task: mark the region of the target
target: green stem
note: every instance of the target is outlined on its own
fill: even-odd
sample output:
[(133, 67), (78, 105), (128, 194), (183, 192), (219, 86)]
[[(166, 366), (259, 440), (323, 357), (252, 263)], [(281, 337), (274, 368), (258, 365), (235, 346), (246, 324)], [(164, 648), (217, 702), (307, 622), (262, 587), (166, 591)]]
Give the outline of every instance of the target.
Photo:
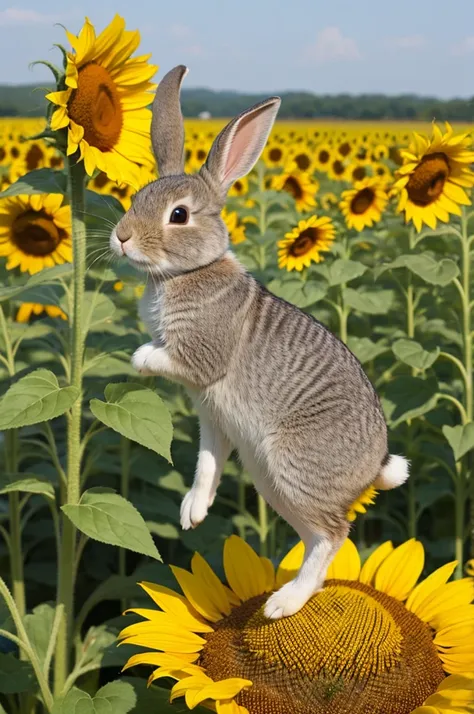
[(455, 558), (458, 562), (454, 576), (458, 579), (462, 578), (463, 572), (464, 546), (465, 512), (465, 487), (462, 464), (458, 464), (458, 470), (457, 477), (455, 481)]
[[(468, 234), (468, 218), (464, 207), (461, 219), (462, 249), (462, 315), (464, 351), (465, 385), (465, 404), (467, 423), (473, 422), (473, 340), (471, 322), (471, 272), (470, 238)], [(470, 511), (469, 528), (471, 536), (470, 543), (470, 555), (474, 558), (474, 475), (472, 469), (472, 453), (468, 453), (465, 458), (466, 477), (469, 481), (470, 493)], [(462, 478), (463, 498), (462, 512), (457, 523), (456, 537), (463, 537), (464, 533), (464, 482)], [(462, 548), (459, 569), (459, 578), (462, 574)]]
[[(26, 605), (21, 534), (22, 530), (21, 525), (21, 518), (20, 495), (17, 491), (9, 494), (10, 559), (10, 566), (12, 587), (14, 599), (20, 616), (24, 617), (26, 610)], [(9, 430), (5, 432), (6, 466), (7, 472), (13, 474), (18, 471), (18, 442), (16, 430)]]
[[(81, 429), (82, 407), (82, 374), (85, 336), (83, 328), (82, 314), (84, 299), (86, 256), (86, 231), (84, 219), (85, 213), (84, 165), (69, 157), (68, 162), (69, 191), (72, 219), (72, 235), (74, 274), (73, 283), (73, 304), (71, 326), (71, 384), (79, 391), (79, 397), (71, 408), (68, 420), (67, 451), (67, 484), (66, 503), (75, 505), (80, 499)], [(58, 604), (64, 606), (64, 615), (59, 628), (55, 661), (54, 689), (57, 696), (62, 691), (68, 675), (71, 645), (71, 636), (74, 612), (74, 572), (76, 541), (76, 530), (71, 521), (63, 514), (60, 559), (59, 563)]]
[[(417, 534), (417, 519), (416, 496), (416, 483), (413, 471), (408, 481), (408, 538), (415, 538)], [(414, 291), (411, 274), (408, 275), (408, 284), (406, 292), (407, 316), (407, 335), (409, 339), (415, 339), (415, 300)], [(412, 251), (415, 245), (415, 238), (412, 228), (409, 232), (409, 250)], [(413, 428), (410, 419), (408, 422), (408, 444), (411, 444), (413, 440), (412, 435)], [(417, 370), (412, 367), (412, 376), (416, 375)]]
[[(121, 474), (120, 483), (120, 494), (126, 499), (128, 499), (129, 493), (130, 471), (131, 443), (128, 439), (122, 436), (120, 443)], [(126, 550), (120, 547), (118, 556), (119, 560), (118, 566), (119, 568), (119, 575), (125, 577), (127, 573), (126, 570)], [(126, 610), (127, 606), (127, 602), (124, 597), (121, 602), (121, 608), (122, 612)]]
[(268, 556), (268, 545), (267, 541), (268, 531), (268, 508), (266, 502), (263, 497), (259, 493), (258, 498), (258, 510), (259, 528), (260, 550), (260, 556)]

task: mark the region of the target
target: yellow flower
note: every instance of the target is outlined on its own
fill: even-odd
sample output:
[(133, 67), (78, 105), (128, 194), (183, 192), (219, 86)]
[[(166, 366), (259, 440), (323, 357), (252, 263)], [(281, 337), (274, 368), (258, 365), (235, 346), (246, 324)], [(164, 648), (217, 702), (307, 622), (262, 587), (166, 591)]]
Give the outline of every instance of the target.
[(270, 560), (258, 556), (246, 542), (233, 535), (224, 544), (223, 563), (227, 584), (223, 584), (200, 554), (193, 555), (190, 572), (178, 567), (171, 568), (183, 594), (179, 594), (166, 587), (146, 582), (140, 584), (159, 609), (143, 608), (130, 610), (144, 620), (126, 627), (119, 636), (122, 643), (142, 647), (148, 650), (130, 657), (124, 669), (145, 663), (154, 667), (148, 683), (167, 677), (177, 681), (171, 691), (171, 700), (184, 695), (188, 709), (203, 703), (221, 714), (276, 714), (292, 712), (300, 714), (341, 714), (356, 711), (368, 714), (434, 714), (472, 711), (474, 700), (474, 604), (474, 579), (468, 578), (448, 583), (457, 563), (446, 564), (416, 585), (424, 566), (423, 544), (413, 539), (394, 549), (390, 542), (380, 545), (362, 565), (355, 545), (347, 539), (329, 568), (326, 584), (295, 616), (271, 621), (263, 616), (263, 607), (270, 593), (293, 579), (302, 562), (305, 547), (300, 542), (285, 556), (276, 573)]
[(272, 177), (271, 187), (278, 191), (282, 190), (287, 192), (294, 198), (297, 210), (300, 212), (310, 210), (316, 206), (315, 195), (319, 189), (319, 183), (315, 180), (306, 172), (300, 171), (294, 163), (286, 167), (283, 173)]
[(57, 306), (53, 305), (45, 305), (34, 303), (23, 303), (18, 310), (16, 317), (16, 321), (22, 323), (27, 323), (31, 319), (32, 315), (39, 315), (44, 312), (50, 317), (54, 318), (59, 317), (64, 320), (67, 320), (67, 317), (63, 310)]
[(328, 211), (332, 208), (338, 206), (339, 200), (335, 193), (327, 192), (321, 196), (321, 206), (324, 211)]
[(148, 107), (152, 99), (150, 91), (154, 86), (149, 81), (156, 72), (157, 67), (148, 63), (150, 55), (132, 57), (140, 42), (139, 31), (125, 31), (125, 20), (117, 15), (110, 24), (96, 38), (95, 29), (87, 18), (78, 37), (66, 32), (74, 51), (67, 53), (67, 63), (64, 89), (49, 94), (45, 97), (58, 107), (51, 116), (51, 128), (55, 131), (66, 128), (68, 140), (67, 150), (68, 156), (79, 150), (87, 174), (91, 176), (96, 169), (105, 172), (113, 181), (136, 184), (138, 180), (138, 170), (136, 164), (150, 164), (151, 160), (149, 141), (151, 113)]
[(356, 520), (358, 513), (362, 514), (367, 512), (367, 506), (375, 504), (375, 499), (378, 493), (374, 487), (370, 485), (361, 495), (351, 506), (347, 514), (347, 520), (351, 522)]
[(311, 261), (318, 263), (324, 260), (320, 253), (330, 250), (335, 237), (335, 229), (331, 219), (327, 217), (320, 217), (312, 216), (308, 219), (299, 221), (298, 225), (285, 235), (284, 239), (278, 242), (278, 268), (285, 268), (289, 271), (294, 270), (300, 271), (305, 267), (309, 267)]
[(466, 566), (465, 570), (467, 575), (474, 577), (474, 559), (470, 559), (466, 564)]
[(474, 151), (472, 151), (472, 137), (467, 134), (453, 135), (453, 128), (447, 123), (444, 135), (437, 125), (433, 124), (433, 133), (431, 139), (416, 133), (408, 149), (401, 152), (403, 164), (397, 171), (398, 180), (394, 183), (394, 188), (399, 194), (398, 212), (404, 212), (406, 222), (413, 221), (418, 233), (424, 224), (434, 229), (438, 220), (447, 223), (450, 219), (449, 214), (461, 215), (460, 205), (470, 205), (471, 202), (464, 189), (474, 187), (474, 173), (470, 166), (474, 161)]
[(239, 179), (234, 182), (229, 190), (228, 195), (232, 197), (233, 196), (244, 196), (248, 193), (249, 189), (249, 180), (246, 176)]
[(232, 243), (235, 245), (244, 242), (246, 238), (245, 233), (245, 226), (240, 223), (236, 211), (229, 212), (225, 207), (221, 212), (221, 216), (224, 221)]
[(72, 261), (71, 222), (70, 207), (62, 205), (63, 196), (58, 194), (35, 194), (37, 195), (17, 196), (0, 201), (0, 256), (7, 257), (7, 270), (19, 267), (22, 272), (36, 273), (45, 268)]
[(287, 149), (281, 142), (270, 139), (266, 146), (262, 156), (265, 163), (268, 167), (280, 167), (284, 165), (287, 157)]
[(327, 168), (328, 177), (335, 181), (343, 181), (346, 179), (347, 167), (344, 162), (341, 158), (336, 156), (332, 160)]
[(358, 232), (362, 231), (365, 227), (370, 226), (379, 221), (386, 206), (388, 201), (388, 197), (384, 188), (384, 184), (380, 182), (378, 178), (367, 178), (362, 181), (355, 184), (354, 188), (347, 190), (342, 193), (340, 207), (349, 228), (353, 228)]
[(315, 160), (316, 166), (319, 170), (323, 171), (327, 171), (329, 169), (333, 156), (334, 151), (332, 147), (328, 144), (322, 144), (317, 147), (316, 152)]

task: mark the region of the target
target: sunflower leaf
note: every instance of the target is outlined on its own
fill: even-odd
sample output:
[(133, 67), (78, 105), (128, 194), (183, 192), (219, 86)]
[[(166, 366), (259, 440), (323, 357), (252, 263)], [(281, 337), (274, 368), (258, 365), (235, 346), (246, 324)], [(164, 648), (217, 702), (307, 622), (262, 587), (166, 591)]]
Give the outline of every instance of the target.
[(102, 489), (91, 489), (84, 492), (78, 504), (67, 504), (62, 507), (63, 512), (82, 533), (97, 541), (120, 547), (161, 560), (159, 553), (140, 513), (130, 502), (118, 494)]
[(302, 309), (310, 306), (322, 299), (326, 293), (326, 289), (322, 284), (312, 280), (304, 282), (301, 279), (293, 278), (287, 279), (274, 279), (267, 285), (267, 289), (278, 297)]
[(387, 313), (392, 305), (394, 294), (392, 290), (380, 290), (376, 292), (372, 292), (365, 290), (356, 290), (352, 288), (345, 288), (343, 291), (343, 297), (345, 305), (360, 312), (374, 315)]
[(465, 454), (474, 449), (474, 422), (463, 425), (457, 425), (453, 427), (445, 425), (442, 429), (444, 435), (451, 447), (454, 453), (455, 460), (459, 461)]
[(429, 284), (444, 286), (448, 285), (453, 279), (459, 275), (459, 269), (456, 263), (450, 259), (437, 260), (431, 256), (426, 254), (412, 254), (408, 255), (401, 255), (391, 262), (380, 266), (373, 271), (377, 280), (385, 271), (405, 267)]
[(97, 291), (86, 291), (84, 297), (84, 304), (86, 307), (83, 313), (83, 329), (85, 334), (103, 329), (106, 324), (110, 321), (115, 312), (116, 308), (110, 297), (96, 290)]
[(18, 297), (27, 291), (32, 291), (29, 297), (33, 294), (33, 290), (39, 286), (43, 286), (57, 284), (58, 281), (71, 275), (73, 269), (71, 264), (55, 265), (54, 267), (45, 269), (36, 274), (31, 276), (27, 281), (23, 283), (0, 288), (0, 302)]
[(331, 265), (325, 264), (315, 266), (315, 270), (324, 276), (328, 282), (330, 286), (335, 286), (347, 283), (363, 275), (368, 268), (361, 263), (353, 260), (337, 259), (330, 264)]
[[(132, 685), (138, 697), (136, 714), (147, 714), (150, 712), (155, 712), (161, 714), (189, 714), (189, 709), (183, 700), (177, 700), (172, 703), (169, 702), (170, 694), (169, 689), (153, 685), (148, 687), (145, 679), (141, 679), (137, 677), (122, 677), (121, 680)], [(204, 714), (210, 710), (199, 706), (193, 709), (194, 714)]]
[(15, 694), (33, 690), (35, 686), (35, 679), (33, 670), (30, 664), (19, 660), (11, 654), (0, 653), (0, 691), (3, 694)]
[(402, 376), (394, 379), (386, 386), (382, 401), (382, 405), (388, 422), (392, 428), (406, 421), (422, 415), (430, 411), (436, 406), (438, 398), (438, 387), (437, 380), (433, 377), (426, 379), (409, 376)]
[(2, 473), (0, 476), (0, 494), (5, 494), (15, 492), (22, 492), (34, 494), (40, 494), (50, 499), (54, 499), (54, 489), (52, 485), (49, 481), (40, 478), (34, 474), (24, 473)]
[(121, 680), (117, 680), (104, 685), (93, 698), (86, 692), (75, 687), (70, 690), (63, 699), (56, 701), (52, 710), (52, 714), (126, 714), (136, 707), (137, 697), (132, 684)]
[(440, 353), (439, 347), (432, 351), (428, 351), (424, 350), (421, 344), (413, 340), (407, 339), (399, 339), (392, 345), (392, 349), (396, 357), (401, 361), (416, 369), (426, 370), (431, 367), (438, 357)]
[(63, 414), (71, 407), (78, 397), (78, 390), (71, 386), (61, 388), (55, 375), (47, 369), (39, 369), (28, 374), (10, 387), (0, 401), (0, 430), (5, 429), (16, 428), (48, 421)]
[(106, 402), (96, 399), (91, 400), (90, 405), (91, 410), (95, 417), (108, 426), (126, 437), (154, 451), (165, 458), (171, 463), (170, 447), (172, 436), (172, 428), (171, 417), (165, 404), (154, 391), (136, 383), (108, 384), (105, 390)]
[(26, 174), (0, 193), (0, 198), (4, 198), (19, 195), (28, 195), (48, 193), (51, 194), (67, 194), (67, 177), (65, 171), (50, 169), (52, 168), (36, 169)]
[(376, 343), (367, 337), (359, 337), (353, 336), (348, 338), (348, 348), (352, 351), (362, 364), (371, 361), (388, 350), (389, 348), (380, 342)]

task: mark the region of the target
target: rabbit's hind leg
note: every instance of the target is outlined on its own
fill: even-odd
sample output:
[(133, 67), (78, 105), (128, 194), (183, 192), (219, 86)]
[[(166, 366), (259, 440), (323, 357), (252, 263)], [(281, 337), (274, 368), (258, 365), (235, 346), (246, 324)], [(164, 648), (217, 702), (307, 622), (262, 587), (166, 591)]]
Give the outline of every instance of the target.
[(304, 527), (297, 529), (301, 536), (305, 546), (305, 553), (303, 562), (297, 576), (291, 581), (282, 586), (279, 590), (272, 594), (265, 605), (264, 613), (267, 618), (278, 619), (295, 614), (306, 604), (311, 597), (322, 589), (329, 566), (348, 534), (349, 526), (341, 524), (340, 532), (336, 535), (323, 532), (311, 532)]

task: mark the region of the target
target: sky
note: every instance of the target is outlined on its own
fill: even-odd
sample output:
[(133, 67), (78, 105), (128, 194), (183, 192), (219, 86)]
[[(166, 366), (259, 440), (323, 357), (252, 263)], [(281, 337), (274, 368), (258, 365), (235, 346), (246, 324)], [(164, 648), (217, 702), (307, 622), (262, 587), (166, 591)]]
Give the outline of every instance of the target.
[(118, 13), (124, 17), (128, 28), (140, 30), (142, 38), (140, 53), (152, 52), (154, 62), (160, 66), (157, 79), (178, 63), (190, 67), (185, 86), (242, 91), (251, 93), (302, 90), (317, 93), (410, 93), (448, 98), (474, 96), (474, 0), (296, 0), (137, 0), (81, 0), (75, 3), (56, 0), (0, 0), (0, 83), (35, 83), (48, 86), (50, 75), (42, 66), (29, 69), (29, 62), (39, 59), (59, 62), (58, 51), (51, 45), (65, 42), (64, 31), (58, 22), (77, 35), (86, 14), (99, 31)]

